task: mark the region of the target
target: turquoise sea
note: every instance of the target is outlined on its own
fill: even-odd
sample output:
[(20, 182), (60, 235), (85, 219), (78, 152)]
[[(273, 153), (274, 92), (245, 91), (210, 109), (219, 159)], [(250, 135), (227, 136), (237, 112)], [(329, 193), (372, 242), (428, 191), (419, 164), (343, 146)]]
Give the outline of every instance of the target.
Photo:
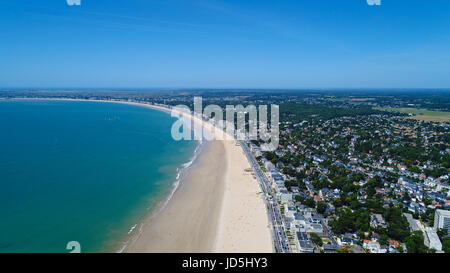
[(68, 241), (79, 241), (82, 252), (110, 252), (120, 249), (133, 226), (138, 223), (153, 209), (170, 195), (177, 177), (177, 170), (192, 159), (199, 142), (193, 141), (176, 141), (171, 138), (170, 131), (174, 119), (164, 112), (137, 106), (100, 102), (54, 101), (0, 101), (0, 252), (70, 252), (66, 248)]

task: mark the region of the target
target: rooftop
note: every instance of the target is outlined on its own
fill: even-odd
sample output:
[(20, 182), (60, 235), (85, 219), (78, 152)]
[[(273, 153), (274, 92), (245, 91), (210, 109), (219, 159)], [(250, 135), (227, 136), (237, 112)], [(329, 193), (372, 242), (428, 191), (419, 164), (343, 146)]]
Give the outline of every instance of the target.
[(447, 210), (437, 209), (436, 212), (437, 213), (444, 216), (449, 217), (450, 217), (450, 211)]

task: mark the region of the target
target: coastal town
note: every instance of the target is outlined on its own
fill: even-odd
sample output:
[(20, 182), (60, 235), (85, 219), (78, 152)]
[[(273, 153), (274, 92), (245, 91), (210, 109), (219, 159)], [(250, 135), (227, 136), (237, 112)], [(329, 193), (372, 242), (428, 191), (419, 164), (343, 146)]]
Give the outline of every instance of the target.
[[(278, 149), (270, 152), (261, 150), (264, 140), (243, 140), (235, 144), (241, 146), (250, 164), (253, 177), (260, 185), (271, 224), (275, 251), (287, 253), (450, 253), (450, 196), (449, 173), (450, 146), (449, 141), (450, 124), (448, 120), (409, 113), (399, 110), (408, 107), (448, 113), (448, 104), (441, 104), (442, 99), (429, 99), (419, 95), (398, 96), (390, 100), (383, 96), (332, 96), (328, 94), (296, 95), (291, 93), (269, 94), (235, 94), (205, 91), (200, 93), (206, 103), (223, 105), (232, 104), (280, 104), (280, 139)], [(77, 99), (106, 100), (122, 100), (171, 107), (183, 103), (192, 108), (193, 96), (200, 94), (193, 92), (147, 94), (126, 92), (92, 93), (50, 93), (53, 97)], [(0, 95), (5, 98), (49, 97), (49, 93), (15, 94), (5, 92)]]
[(274, 152), (262, 152), (257, 143), (249, 142), (249, 146), (275, 193), (274, 197), (280, 206), (283, 221), (282, 225), (287, 235), (289, 251), (307, 253), (315, 252), (390, 253), (413, 252), (448, 252), (450, 212), (448, 176), (448, 160), (450, 150), (448, 146), (448, 124), (424, 124), (401, 117), (392, 117), (384, 115), (372, 115), (363, 117), (342, 117), (320, 122), (305, 121), (298, 123), (284, 122), (281, 132), (281, 141), (279, 149)]

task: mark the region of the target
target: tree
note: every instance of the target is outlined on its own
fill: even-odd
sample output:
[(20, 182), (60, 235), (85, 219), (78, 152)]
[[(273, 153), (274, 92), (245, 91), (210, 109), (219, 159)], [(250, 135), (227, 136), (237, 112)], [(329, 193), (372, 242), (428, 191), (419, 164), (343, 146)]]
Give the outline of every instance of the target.
[(357, 235), (358, 235), (358, 237), (362, 239), (366, 239), (365, 232), (361, 231), (359, 231)]
[(369, 225), (369, 211), (361, 209), (353, 212), (349, 209), (344, 209), (340, 208), (335, 214), (339, 217), (337, 220), (330, 222), (330, 226), (336, 234), (342, 234), (348, 232), (355, 232), (359, 230), (364, 231), (368, 231), (370, 226)]
[(304, 200), (304, 204), (309, 207), (311, 208), (315, 208), (315, 204), (316, 206), (314, 199), (312, 198), (306, 198), (308, 199)]
[(320, 246), (324, 245), (323, 244), (323, 242), (320, 236), (319, 236), (315, 233), (310, 233), (310, 237), (312, 242)]
[(438, 229), (437, 232), (438, 235), (440, 240), (443, 241), (444, 241), (445, 237), (448, 235), (448, 231), (447, 229), (441, 228), (442, 229)]
[(394, 207), (392, 206), (388, 208), (384, 214), (384, 216), (388, 225), (387, 235), (391, 238), (396, 239), (394, 240), (404, 241), (404, 240), (409, 234), (410, 233), (408, 229), (409, 225), (406, 219), (402, 214), (400, 207)]
[(412, 234), (405, 239), (405, 243), (408, 253), (427, 253), (428, 251), (425, 245), (424, 244), (424, 239), (422, 231), (414, 231)]
[(295, 198), (296, 202), (299, 202), (303, 204), (305, 200), (305, 198), (299, 195), (296, 195)]
[(297, 184), (297, 182), (292, 180), (286, 180), (285, 183), (284, 182), (286, 188), (290, 191), (292, 186), (296, 186)]
[(317, 212), (321, 214), (323, 214), (326, 210), (327, 206), (324, 202), (321, 202), (317, 203)]
[(381, 234), (380, 237), (380, 244), (383, 245), (388, 245), (389, 241), (389, 237), (385, 234)]
[(446, 253), (450, 253), (450, 237), (448, 237), (444, 239), (442, 243), (442, 247), (444, 252)]

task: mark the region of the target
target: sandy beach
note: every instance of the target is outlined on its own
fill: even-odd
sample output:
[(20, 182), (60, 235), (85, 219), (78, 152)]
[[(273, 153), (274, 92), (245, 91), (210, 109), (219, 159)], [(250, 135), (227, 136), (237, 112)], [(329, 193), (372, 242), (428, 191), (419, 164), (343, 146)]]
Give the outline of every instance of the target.
[[(156, 215), (149, 215), (140, 228), (140, 232), (128, 245), (123, 252), (175, 252), (179, 253), (194, 252), (240, 253), (244, 252), (269, 253), (274, 251), (272, 242), (271, 229), (262, 193), (258, 183), (251, 173), (245, 171), (250, 165), (242, 150), (235, 140), (215, 140), (207, 143), (203, 151), (195, 161), (166, 206)], [(115, 101), (105, 101), (107, 102), (122, 103), (155, 109), (170, 112), (166, 107), (131, 102)], [(195, 123), (208, 130), (215, 128), (211, 123), (202, 122), (199, 118), (188, 115)]]
[[(199, 157), (198, 165), (193, 167), (186, 182), (182, 181), (191, 190), (178, 190), (164, 210), (152, 222), (151, 218), (144, 227), (140, 237), (127, 248), (125, 252), (205, 252), (228, 253), (269, 253), (274, 251), (272, 242), (271, 229), (261, 189), (256, 179), (250, 173), (245, 171), (250, 165), (241, 148), (235, 140), (218, 140), (210, 143), (206, 152)], [(190, 115), (191, 120), (212, 132), (214, 126)], [(192, 212), (192, 207), (198, 207), (197, 217), (182, 217), (181, 215)], [(158, 231), (158, 225), (163, 231), (165, 227), (170, 228), (171, 232)], [(167, 111), (167, 109), (159, 106), (148, 106), (160, 110)], [(186, 226), (176, 229), (174, 225), (180, 224), (179, 220)], [(201, 234), (203, 241), (198, 241), (197, 234)], [(218, 187), (217, 191), (212, 191), (211, 186)], [(211, 215), (205, 219), (199, 215)], [(151, 245), (157, 241), (163, 245)], [(179, 210), (169, 211), (177, 206)], [(209, 194), (215, 195), (211, 200)], [(174, 240), (176, 236), (180, 240)], [(158, 235), (163, 237), (157, 239)], [(197, 183), (192, 183), (193, 179)]]
[(222, 212), (220, 216), (215, 252), (224, 253), (240, 253), (244, 252), (267, 253), (273, 252), (271, 230), (265, 204), (263, 198), (263, 194), (256, 179), (250, 173), (243, 171), (251, 166), (244, 155), (241, 147), (235, 145), (235, 141), (222, 141), (225, 147), (227, 164), (228, 168), (225, 174), (225, 189), (222, 207)]
[(154, 217), (150, 217), (144, 222), (144, 226), (141, 232), (138, 236), (125, 250), (125, 252), (212, 252), (214, 247), (214, 243), (216, 236), (216, 231), (221, 210), (221, 205), (225, 183), (224, 182), (224, 175), (226, 168), (226, 163), (223, 144), (218, 141), (208, 142), (204, 150), (194, 163), (186, 176), (164, 209)]

